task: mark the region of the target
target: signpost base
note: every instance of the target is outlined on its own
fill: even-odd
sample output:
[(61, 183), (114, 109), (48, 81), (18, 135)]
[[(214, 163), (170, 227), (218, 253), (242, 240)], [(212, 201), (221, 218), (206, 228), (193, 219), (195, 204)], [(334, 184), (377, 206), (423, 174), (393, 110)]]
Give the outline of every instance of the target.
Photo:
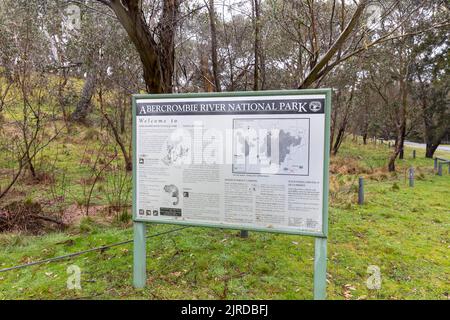
[(248, 238), (248, 230), (241, 230), (240, 233), (240, 237), (243, 238)]
[(326, 262), (327, 252), (327, 238), (315, 238), (315, 247), (314, 270), (314, 300), (326, 300), (326, 266), (327, 260)]
[(144, 288), (146, 283), (146, 227), (145, 223), (139, 222), (133, 222), (134, 235), (133, 258), (133, 284), (135, 288)]

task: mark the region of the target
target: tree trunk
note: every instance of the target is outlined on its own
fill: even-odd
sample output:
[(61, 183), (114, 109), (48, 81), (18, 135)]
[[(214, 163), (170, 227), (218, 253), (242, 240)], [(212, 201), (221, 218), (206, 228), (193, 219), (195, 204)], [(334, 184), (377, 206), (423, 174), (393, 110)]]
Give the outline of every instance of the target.
[(395, 161), (398, 154), (399, 153), (395, 152), (390, 156), (388, 166), (388, 171), (390, 172), (394, 172), (395, 170)]
[(399, 155), (400, 154), (403, 147), (404, 141), (404, 137), (401, 130), (398, 130), (397, 138), (397, 142), (394, 148), (394, 150), (389, 159), (388, 167), (388, 171), (391, 172), (395, 171), (395, 161), (396, 159)]
[(101, 2), (108, 5), (114, 12), (119, 21), (126, 31), (130, 39), (133, 43), (140, 57), (143, 67), (143, 76), (146, 84), (146, 88), (149, 93), (168, 93), (172, 92), (172, 81), (174, 70), (174, 43), (175, 27), (178, 14), (178, 9), (179, 5), (178, 0), (167, 0), (163, 2), (162, 14), (157, 28), (159, 39), (158, 43), (150, 32), (142, 10), (142, 1), (136, 0), (113, 0), (108, 2), (102, 1)]
[(254, 26), (255, 30), (254, 49), (254, 81), (253, 88), (254, 92), (259, 90), (259, 85), (260, 51), (260, 19), (259, 0), (254, 0), (253, 4), (254, 14)]
[(433, 158), (435, 152), (441, 143), (441, 142), (448, 133), (449, 128), (448, 130), (445, 130), (438, 136), (433, 139), (431, 138), (427, 138), (426, 145), (426, 158)]
[(398, 116), (397, 129), (396, 142), (394, 150), (392, 154), (389, 159), (388, 168), (389, 172), (395, 171), (395, 161), (398, 155), (403, 152), (404, 144), (406, 129), (406, 110), (408, 101), (407, 100), (408, 93), (407, 90), (407, 77), (402, 75), (402, 77), (400, 80), (400, 88), (401, 100), (400, 111)]
[(341, 126), (339, 129), (335, 142), (333, 146), (332, 153), (334, 155), (336, 155), (339, 149), (344, 137), (345, 132), (345, 128)]
[(400, 153), (403, 159), (403, 154), (404, 144), (406, 132), (406, 117), (408, 101), (408, 78), (409, 66), (407, 60), (404, 56), (405, 52), (402, 44), (400, 48), (399, 59), (400, 74), (399, 81), (399, 96), (401, 100), (400, 105), (400, 109), (398, 113), (396, 113), (396, 132), (397, 130), (396, 138), (396, 142), (394, 150), (389, 160), (388, 166), (388, 170), (391, 172), (395, 171), (395, 160)]
[(26, 154), (26, 159), (27, 165), (33, 179), (37, 179), (37, 176), (35, 168), (33, 164), (32, 159), (30, 156), (29, 149), (27, 149)]
[(431, 143), (427, 143), (426, 146), (426, 152), (425, 154), (426, 158), (433, 158), (434, 154), (437, 149), (438, 145), (434, 145)]
[(333, 69), (329, 67), (331, 60), (334, 56), (342, 47), (354, 29), (358, 26), (360, 18), (363, 14), (366, 7), (368, 3), (368, 0), (361, 0), (358, 5), (351, 19), (345, 28), (333, 44), (329, 49), (311, 69), (311, 70), (301, 84), (300, 83), (299, 89), (303, 89), (308, 88), (314, 83), (323, 77), (327, 74)]
[(201, 53), (200, 54), (200, 70), (202, 78), (203, 83), (203, 87), (206, 93), (207, 92), (214, 92), (215, 87), (213, 81), (213, 77), (208, 66), (208, 60), (205, 54)]
[(209, 8), (208, 6), (209, 12), (210, 27), (211, 37), (211, 50), (212, 66), (214, 81), (215, 91), (220, 93), (221, 89), (218, 69), (217, 44), (216, 20), (215, 11), (215, 7), (214, 0), (209, 0)]
[(85, 122), (86, 118), (89, 113), (91, 109), (91, 100), (95, 90), (96, 77), (96, 73), (95, 69), (91, 69), (88, 73), (87, 78), (84, 84), (82, 91), (81, 96), (77, 104), (75, 111), (72, 113), (71, 118), (72, 121)]
[(159, 39), (157, 50), (159, 54), (160, 65), (162, 72), (163, 89), (165, 93), (171, 93), (173, 88), (172, 87), (175, 59), (175, 35), (178, 16), (179, 0), (165, 0), (163, 3), (163, 7), (162, 16), (159, 23), (159, 31), (158, 35)]
[(103, 98), (103, 94), (101, 88), (98, 95), (99, 99), (100, 109), (110, 128), (113, 134), (114, 138), (120, 149), (124, 158), (125, 166), (126, 171), (131, 171), (132, 169), (132, 160), (129, 153), (128, 153), (123, 140), (119, 133), (118, 129), (116, 125), (112, 119), (109, 116), (104, 105)]
[[(350, 93), (348, 97), (345, 101), (345, 109), (343, 110), (334, 109), (336, 113), (335, 112), (334, 118), (335, 118), (333, 127), (335, 126), (337, 121), (339, 110), (343, 114), (341, 121), (339, 125), (338, 132), (336, 137), (334, 140), (334, 134), (335, 128), (333, 128), (333, 134), (332, 141), (333, 139), (335, 144), (331, 143), (332, 149), (332, 155), (336, 155), (344, 139), (346, 130), (347, 130), (350, 115), (352, 107), (352, 103), (354, 95), (355, 86), (352, 86)], [(340, 90), (336, 96), (337, 103), (336, 106), (341, 105), (340, 103), (341, 99)]]
[(425, 154), (426, 158), (433, 158), (434, 154), (441, 142), (448, 133), (448, 129), (442, 131), (440, 135), (435, 131), (437, 131), (435, 126), (433, 126), (432, 120), (433, 114), (426, 101), (424, 97), (422, 104), (422, 115), (424, 127), (424, 138), (426, 145), (426, 152)]
[(401, 121), (403, 121), (402, 126), (401, 138), (399, 141), (399, 147), (400, 151), (399, 155), (399, 159), (403, 160), (404, 158), (404, 144), (406, 133), (406, 117)]
[(125, 127), (127, 111), (127, 105), (128, 105), (126, 100), (124, 101), (119, 96), (120, 106), (120, 133), (123, 135), (125, 133), (126, 127)]

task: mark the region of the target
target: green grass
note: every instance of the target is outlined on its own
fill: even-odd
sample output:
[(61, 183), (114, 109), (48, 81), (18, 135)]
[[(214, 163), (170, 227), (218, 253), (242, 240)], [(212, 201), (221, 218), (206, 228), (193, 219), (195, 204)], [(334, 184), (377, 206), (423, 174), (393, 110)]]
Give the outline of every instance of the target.
[[(99, 252), (90, 253), (66, 260), (0, 273), (0, 299), (191, 299), (312, 299), (314, 239), (306, 237), (251, 232), (248, 239), (239, 239), (237, 231), (199, 228), (192, 228), (149, 239), (147, 245), (148, 283), (144, 290), (136, 290), (131, 286), (132, 258), (132, 245), (128, 244)], [(336, 299), (448, 299), (450, 288), (450, 236), (450, 207), (448, 203), (450, 175), (436, 176), (432, 171), (433, 162), (418, 152), (416, 160), (408, 156), (412, 149), (407, 149), (404, 160), (397, 161), (397, 175), (384, 174), (380, 180), (378, 171), (389, 151), (386, 146), (362, 146), (347, 141), (333, 162), (353, 159), (367, 176), (365, 206), (356, 205), (356, 189), (354, 184), (359, 173), (334, 175), (340, 187), (331, 198), (328, 255), (328, 298)], [(64, 233), (54, 233), (43, 236), (30, 236), (10, 234), (0, 235), (0, 268), (61, 255), (132, 238), (132, 230), (124, 225), (105, 225), (85, 218), (81, 224)], [(81, 268), (81, 290), (67, 290), (67, 267), (74, 264)], [(382, 285), (380, 290), (367, 290), (366, 282), (369, 276), (366, 269), (371, 265), (377, 265), (381, 271)], [(409, 188), (403, 171), (412, 165), (416, 167), (418, 178), (414, 188)], [(173, 226), (151, 225), (148, 229), (149, 235), (171, 229)], [(67, 155), (75, 159), (77, 155)]]

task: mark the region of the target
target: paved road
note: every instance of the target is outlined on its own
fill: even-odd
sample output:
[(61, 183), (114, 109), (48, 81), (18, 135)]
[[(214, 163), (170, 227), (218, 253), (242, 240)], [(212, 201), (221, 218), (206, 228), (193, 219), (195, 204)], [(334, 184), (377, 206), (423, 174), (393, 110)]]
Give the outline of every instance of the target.
[[(426, 144), (413, 142), (407, 141), (405, 141), (405, 145), (413, 147), (421, 148), (425, 149), (426, 148)], [(450, 152), (450, 146), (439, 146), (437, 150)]]

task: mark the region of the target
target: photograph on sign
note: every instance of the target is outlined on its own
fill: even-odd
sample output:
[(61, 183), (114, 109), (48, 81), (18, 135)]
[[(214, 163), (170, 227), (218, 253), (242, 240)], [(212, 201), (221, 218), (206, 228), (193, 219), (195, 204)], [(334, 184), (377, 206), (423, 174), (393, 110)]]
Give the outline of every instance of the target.
[(174, 223), (242, 229), (256, 229), (297, 234), (305, 233), (323, 234), (323, 206), (325, 143), (325, 95), (280, 95), (273, 96), (249, 96), (227, 97), (216, 96), (180, 98), (137, 98), (135, 102), (135, 157), (136, 161), (135, 178), (135, 220), (162, 223)]

